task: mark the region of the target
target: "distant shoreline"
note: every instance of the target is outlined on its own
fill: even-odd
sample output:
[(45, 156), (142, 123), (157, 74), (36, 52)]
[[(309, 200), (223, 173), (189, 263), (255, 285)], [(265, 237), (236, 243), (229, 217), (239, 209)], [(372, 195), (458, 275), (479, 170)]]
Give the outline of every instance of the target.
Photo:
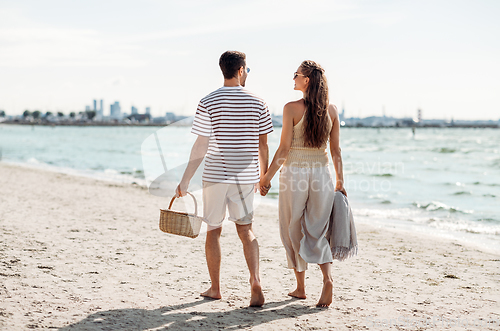
[[(34, 126), (49, 126), (53, 127), (58, 126), (98, 127), (113, 127), (117, 126), (122, 127), (163, 127), (167, 126), (184, 127), (190, 127), (191, 124), (182, 125), (176, 124), (154, 123), (124, 123), (102, 122), (61, 122), (59, 123), (47, 122), (4, 121), (0, 123), (0, 124)], [(357, 128), (388, 129), (410, 129), (414, 127), (417, 129), (426, 128), (441, 128), (445, 129), (450, 128), (482, 128), (499, 129), (500, 125), (494, 124), (456, 124), (443, 126), (439, 125), (423, 124), (425, 125), (409, 126), (365, 126), (361, 125), (345, 126), (341, 126), (344, 128)], [(274, 126), (278, 128), (282, 126)]]
[[(58, 126), (100, 126), (104, 127), (115, 126), (138, 127), (147, 127), (170, 126), (170, 124), (150, 123), (123, 123), (101, 122), (63, 122), (59, 123), (45, 122), (31, 122), (9, 121), (4, 121), (0, 123), (1, 124), (17, 125), (32, 126), (53, 126), (51, 127)], [(190, 125), (173, 125), (176, 126), (192, 126)]]

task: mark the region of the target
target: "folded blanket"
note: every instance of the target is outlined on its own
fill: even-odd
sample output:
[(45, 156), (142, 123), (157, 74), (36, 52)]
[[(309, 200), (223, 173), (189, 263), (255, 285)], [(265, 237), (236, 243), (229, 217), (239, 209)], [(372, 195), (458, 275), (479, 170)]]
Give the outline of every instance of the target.
[(358, 248), (356, 232), (351, 208), (350, 208), (347, 197), (340, 192), (335, 192), (334, 198), (334, 202), (330, 218), (328, 230), (326, 236), (330, 244), (331, 251), (334, 259), (342, 261), (357, 254)]

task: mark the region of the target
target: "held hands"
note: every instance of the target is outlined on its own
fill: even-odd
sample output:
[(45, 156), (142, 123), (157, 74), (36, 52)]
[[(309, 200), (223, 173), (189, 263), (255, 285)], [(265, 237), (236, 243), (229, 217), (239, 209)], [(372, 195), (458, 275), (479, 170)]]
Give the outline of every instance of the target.
[(270, 180), (264, 175), (265, 176), (261, 177), (259, 185), (260, 187), (260, 192), (261, 196), (263, 196), (267, 195), (268, 192), (271, 187)]

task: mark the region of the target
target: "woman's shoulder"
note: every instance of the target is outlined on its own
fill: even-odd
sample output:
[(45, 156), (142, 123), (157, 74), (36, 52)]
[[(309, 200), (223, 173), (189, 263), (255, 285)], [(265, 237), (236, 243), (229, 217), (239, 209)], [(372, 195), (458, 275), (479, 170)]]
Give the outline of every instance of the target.
[(332, 118), (334, 118), (338, 117), (338, 111), (337, 107), (333, 104), (329, 104), (328, 111)]
[(292, 101), (288, 102), (284, 107), (284, 112), (290, 113), (295, 115), (295, 114), (299, 113), (302, 114), (305, 109), (305, 104), (303, 99), (298, 99), (300, 100)]
[(284, 120), (289, 119), (290, 119), (294, 126), (298, 123), (303, 116), (305, 111), (305, 104), (303, 99), (299, 99), (299, 100), (288, 102), (284, 107), (283, 114)]
[(286, 104), (285, 103), (285, 107), (290, 108), (301, 108), (305, 107), (305, 103), (303, 98), (294, 101), (291, 101)]
[(331, 121), (329, 122), (332, 124), (332, 128), (333, 130), (333, 125), (338, 118), (338, 111), (336, 106), (332, 104), (329, 104), (328, 110), (329, 116)]

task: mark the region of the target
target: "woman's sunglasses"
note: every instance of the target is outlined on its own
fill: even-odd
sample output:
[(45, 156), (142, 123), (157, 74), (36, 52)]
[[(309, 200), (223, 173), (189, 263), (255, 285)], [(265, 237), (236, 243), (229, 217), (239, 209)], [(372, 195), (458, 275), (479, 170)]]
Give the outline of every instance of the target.
[(295, 72), (293, 77), (294, 81), (297, 77), (297, 76), (301, 76), (306, 77), (305, 75), (297, 73), (298, 72)]

